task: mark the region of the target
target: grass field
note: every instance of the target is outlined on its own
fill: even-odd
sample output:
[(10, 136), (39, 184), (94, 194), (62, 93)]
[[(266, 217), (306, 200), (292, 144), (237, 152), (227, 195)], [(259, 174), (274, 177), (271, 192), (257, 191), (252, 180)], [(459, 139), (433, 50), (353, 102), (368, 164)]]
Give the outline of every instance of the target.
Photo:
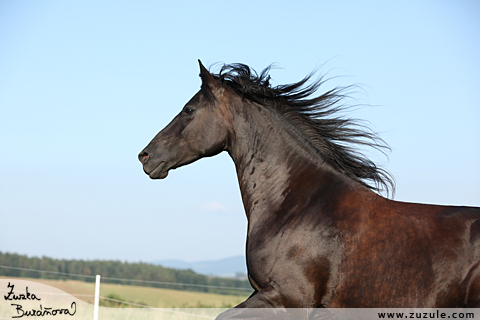
[[(195, 292), (184, 291), (147, 287), (101, 283), (100, 288), (100, 296), (155, 308), (230, 308), (242, 302), (249, 296), (249, 292), (245, 292), (245, 296), (234, 296)], [(57, 288), (74, 296), (88, 303), (93, 303), (94, 297), (95, 284), (74, 280), (59, 280), (7, 277), (1, 276), (0, 278), (7, 279), (18, 279), (42, 283)], [(105, 299), (100, 299), (100, 306), (113, 307), (132, 307), (132, 306), (117, 302)]]

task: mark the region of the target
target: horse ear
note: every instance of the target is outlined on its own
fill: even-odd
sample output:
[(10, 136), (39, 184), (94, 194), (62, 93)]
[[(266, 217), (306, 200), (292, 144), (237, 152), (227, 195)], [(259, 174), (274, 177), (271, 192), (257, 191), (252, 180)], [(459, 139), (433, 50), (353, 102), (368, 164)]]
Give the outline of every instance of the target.
[(217, 87), (218, 85), (217, 81), (214, 78), (206, 68), (205, 68), (200, 60), (198, 60), (200, 68), (200, 77), (202, 80), (202, 89), (212, 89)]

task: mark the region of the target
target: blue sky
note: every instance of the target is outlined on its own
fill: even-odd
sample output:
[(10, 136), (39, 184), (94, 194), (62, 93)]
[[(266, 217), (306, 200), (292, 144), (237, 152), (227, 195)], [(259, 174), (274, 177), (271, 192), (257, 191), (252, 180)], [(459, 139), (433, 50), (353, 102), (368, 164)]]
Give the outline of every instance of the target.
[(143, 172), (136, 156), (156, 133), (168, 123), (199, 88), (197, 58), (205, 64), (241, 62), (259, 70), (274, 62), (280, 67), (271, 73), (274, 85), (297, 81), (316, 68), (334, 78), (332, 85), (361, 84), (363, 89), (356, 97), (360, 102), (376, 106), (355, 111), (351, 116), (368, 120), (393, 149), (388, 158), (371, 155), (394, 175), (397, 185), (396, 200), (427, 203), (480, 206), (480, 6), (478, 1), (248, 1), (237, 2), (217, 1), (202, 2), (195, 1), (0, 1), (0, 122), (0, 215), (2, 223), (0, 251), (59, 258), (147, 261), (174, 259), (190, 261), (216, 259), (243, 254), (246, 230), (246, 223), (233, 164), (226, 153), (172, 171), (166, 180), (150, 180)]

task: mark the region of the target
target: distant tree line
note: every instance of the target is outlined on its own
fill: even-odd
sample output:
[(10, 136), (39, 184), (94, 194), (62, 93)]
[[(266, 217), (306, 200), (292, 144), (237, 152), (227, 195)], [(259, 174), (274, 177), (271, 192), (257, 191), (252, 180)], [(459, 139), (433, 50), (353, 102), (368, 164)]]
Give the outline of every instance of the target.
[[(182, 270), (167, 268), (146, 263), (132, 263), (117, 261), (111, 261), (95, 260), (91, 261), (75, 260), (59, 260), (46, 257), (30, 257), (23, 255), (0, 252), (0, 276), (5, 276), (31, 278), (74, 280), (90, 282), (95, 282), (94, 275), (101, 275), (103, 282), (131, 285), (155, 287), (191, 291), (235, 295), (242, 295), (249, 294), (249, 291), (241, 290), (191, 286), (187, 284), (252, 289), (247, 280), (213, 277), (198, 274), (190, 270)], [(180, 285), (163, 284), (122, 280), (104, 279), (113, 278), (175, 283)], [(43, 272), (6, 268), (1, 266), (6, 266), (47, 271)], [(54, 272), (88, 276), (94, 277), (80, 277), (50, 273)]]

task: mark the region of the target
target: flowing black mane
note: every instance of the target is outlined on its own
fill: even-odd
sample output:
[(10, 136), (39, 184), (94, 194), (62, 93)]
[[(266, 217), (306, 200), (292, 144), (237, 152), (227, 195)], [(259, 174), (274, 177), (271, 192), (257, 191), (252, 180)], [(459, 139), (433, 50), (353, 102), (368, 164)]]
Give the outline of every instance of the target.
[(218, 74), (212, 74), (217, 81), (230, 88), (243, 97), (257, 103), (275, 110), (303, 134), (307, 141), (313, 145), (326, 159), (337, 170), (373, 190), (378, 191), (394, 192), (394, 181), (390, 174), (355, 149), (355, 145), (363, 145), (382, 151), (389, 148), (385, 142), (376, 134), (357, 120), (341, 118), (338, 113), (348, 108), (344, 102), (348, 95), (348, 90), (352, 87), (338, 87), (315, 97), (314, 93), (325, 82), (322, 78), (308, 85), (313, 73), (307, 76), (299, 82), (272, 87), (270, 83), (269, 66), (259, 74), (248, 66), (243, 64), (223, 65)]

